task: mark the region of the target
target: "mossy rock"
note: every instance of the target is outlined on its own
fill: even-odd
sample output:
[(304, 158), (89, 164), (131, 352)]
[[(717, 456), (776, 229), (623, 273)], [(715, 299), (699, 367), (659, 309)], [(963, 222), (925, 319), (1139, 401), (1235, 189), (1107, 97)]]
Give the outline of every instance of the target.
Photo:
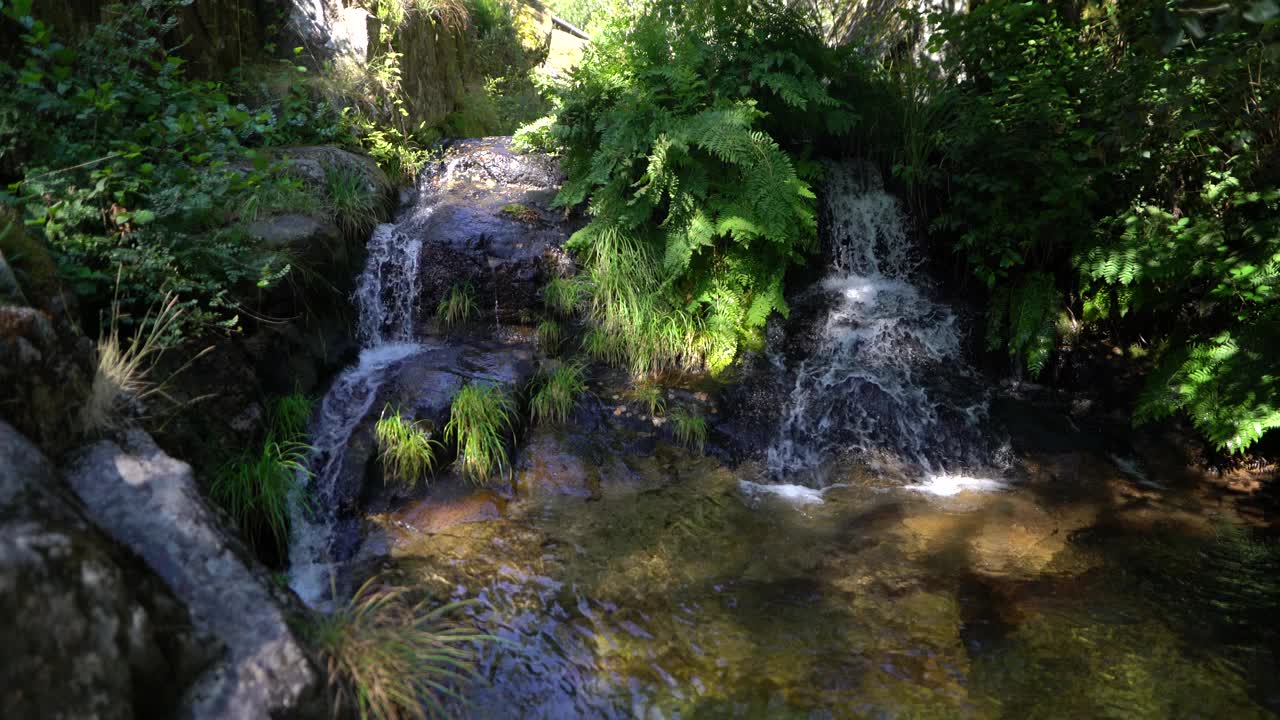
[(27, 233), (18, 214), (11, 209), (0, 207), (0, 301), (46, 306), (61, 291), (56, 263), (47, 246), (38, 239)]

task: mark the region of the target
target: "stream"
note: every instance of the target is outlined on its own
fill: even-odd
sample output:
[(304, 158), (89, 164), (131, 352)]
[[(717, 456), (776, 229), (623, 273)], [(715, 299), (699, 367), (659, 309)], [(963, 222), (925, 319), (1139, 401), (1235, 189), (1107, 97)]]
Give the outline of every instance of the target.
[[(778, 367), (790, 388), (774, 439), (758, 460), (731, 461), (722, 453), (696, 454), (672, 444), (662, 422), (626, 399), (627, 377), (599, 367), (571, 424), (525, 432), (508, 482), (477, 490), (446, 472), (418, 492), (375, 501), (355, 522), (357, 541), (340, 531), (343, 473), (362, 481), (368, 448), (353, 471), (348, 457), (390, 386), (427, 409), (448, 386), (437, 366), (445, 341), (414, 318), (421, 253), (433, 240), (389, 225), (376, 231), (357, 297), (363, 350), (359, 360), (335, 380), (314, 421), (310, 507), (295, 506), (290, 583), (307, 603), (324, 608), (336, 574), (375, 567), (389, 580), (426, 589), (440, 599), (478, 599), (469, 609), (476, 623), (500, 639), (481, 647), (481, 677), (453, 712), (476, 718), (1062, 718), (1273, 717), (1280, 705), (1280, 546), (1260, 535), (1232, 501), (1134, 458), (1111, 438), (1045, 418), (1033, 404), (994, 396), (964, 364), (956, 318), (931, 293), (901, 225), (901, 212), (870, 169), (852, 163), (835, 167), (824, 204), (833, 272), (808, 291), (822, 297), (809, 356)], [(517, 350), (473, 343), (462, 350), (467, 375), (512, 379), (524, 371), (502, 366)], [(693, 386), (668, 390), (694, 397)]]

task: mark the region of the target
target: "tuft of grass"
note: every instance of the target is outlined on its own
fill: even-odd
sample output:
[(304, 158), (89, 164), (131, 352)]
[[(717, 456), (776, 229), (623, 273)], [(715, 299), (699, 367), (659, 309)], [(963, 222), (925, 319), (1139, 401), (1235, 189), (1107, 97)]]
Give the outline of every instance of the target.
[(316, 192), (301, 179), (280, 174), (246, 188), (244, 195), (239, 204), (238, 216), (242, 221), (250, 223), (271, 215), (281, 213), (293, 213), (310, 214), (322, 210), (322, 203)]
[(707, 426), (704, 418), (682, 407), (676, 407), (670, 414), (669, 418), (671, 422), (675, 439), (681, 444), (701, 454), (704, 448), (707, 435)]
[(582, 348), (585, 353), (594, 360), (615, 366), (619, 365), (626, 360), (625, 349), (615, 336), (611, 335), (601, 328), (596, 328), (588, 332), (582, 341)]
[(477, 485), (485, 485), (495, 470), (501, 473), (509, 469), (505, 439), (514, 430), (512, 419), (515, 410), (513, 401), (503, 390), (495, 385), (468, 384), (461, 389), (452, 402), (450, 419), (445, 429), (445, 440), (455, 443), (458, 449), (457, 461), (465, 478)]
[(454, 284), (450, 289), (446, 296), (437, 307), (436, 316), (438, 321), (447, 328), (467, 321), (477, 313), (477, 306), (474, 299), (474, 291), (469, 282), (461, 285)]
[(434, 470), (439, 443), (431, 437), (431, 431), (420, 421), (406, 419), (399, 410), (386, 405), (375, 427), (375, 438), (381, 451), (380, 457), (386, 477), (392, 477), (410, 488), (416, 487), (418, 480)]
[(381, 217), (382, 202), (363, 174), (357, 169), (349, 165), (334, 163), (325, 166), (325, 190), (328, 197), (329, 207), (335, 221), (347, 235), (357, 235), (369, 232), (377, 223)]
[(305, 461), (310, 447), (302, 442), (279, 440), (269, 434), (260, 453), (230, 463), (218, 471), (211, 489), (211, 497), (228, 512), (236, 526), (252, 545), (263, 533), (269, 534), (280, 549), (286, 548), (289, 520), (289, 498), (296, 492), (301, 492), (300, 479), (309, 476)]
[(536, 390), (531, 399), (531, 416), (534, 423), (549, 422), (555, 424), (562, 424), (567, 421), (578, 399), (586, 391), (586, 366), (579, 362), (562, 364), (554, 370), (535, 379)]
[(537, 335), (539, 344), (548, 355), (556, 355), (562, 343), (564, 334), (561, 324), (557, 321), (553, 319), (546, 319), (539, 323), (537, 330)]
[(501, 208), (500, 213), (520, 222), (527, 223), (535, 223), (540, 221), (541, 217), (536, 210), (528, 206), (518, 203), (509, 203)]
[(361, 720), (446, 717), (445, 703), (450, 699), (461, 701), (460, 687), (476, 678), (476, 648), (479, 643), (495, 639), (453, 618), (467, 602), (452, 603), (431, 609), (426, 602), (411, 603), (407, 588), (383, 588), (375, 577), (365, 582), (348, 602), (329, 615), (317, 615), (307, 634), (326, 660), (328, 682), (335, 694), (338, 713), (350, 707)]
[(544, 288), (543, 300), (546, 307), (552, 312), (562, 317), (568, 317), (572, 315), (582, 298), (581, 286), (571, 278), (553, 278)]
[(634, 401), (642, 403), (647, 408), (649, 415), (655, 417), (666, 413), (665, 395), (662, 388), (656, 383), (645, 381), (635, 383), (629, 394)]
[(274, 402), (271, 410), (270, 425), (277, 437), (285, 438), (290, 441), (299, 441), (305, 437), (314, 407), (314, 401), (303, 393), (296, 392), (277, 398)]
[(164, 396), (167, 381), (157, 382), (150, 378), (155, 362), (174, 341), (183, 312), (176, 296), (167, 295), (156, 311), (149, 310), (131, 336), (123, 338), (120, 330), (121, 310), (118, 298), (112, 303), (109, 322), (97, 341), (97, 363), (89, 395), (80, 411), (80, 425), (85, 432), (91, 433), (115, 427), (121, 422), (121, 412), (125, 404), (132, 402), (141, 403), (154, 396)]

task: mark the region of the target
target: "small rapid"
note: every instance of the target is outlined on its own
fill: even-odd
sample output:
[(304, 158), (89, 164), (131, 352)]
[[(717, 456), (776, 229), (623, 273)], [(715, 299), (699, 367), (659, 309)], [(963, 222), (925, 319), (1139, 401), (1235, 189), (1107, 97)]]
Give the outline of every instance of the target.
[[(944, 402), (932, 382), (935, 375), (965, 375), (956, 318), (949, 308), (931, 299), (922, 280), (921, 259), (907, 233), (905, 216), (897, 200), (886, 192), (876, 168), (860, 161), (829, 165), (823, 207), (833, 273), (808, 292), (821, 293), (829, 304), (817, 330), (817, 345), (799, 365), (777, 437), (767, 452), (770, 473), (777, 478), (814, 473), (828, 460), (850, 451), (867, 455), (887, 452), (908, 463), (933, 470), (954, 459), (957, 440), (939, 411)], [(981, 402), (956, 410), (964, 418), (980, 417), (983, 409)]]
[(306, 489), (290, 502), (290, 587), (311, 607), (325, 607), (332, 588), (335, 565), (332, 549), (337, 502), (335, 486), (343, 470), (348, 446), (358, 424), (367, 416), (392, 366), (424, 350), (423, 345), (413, 343), (422, 241), (398, 234), (393, 225), (385, 224), (376, 227), (369, 240), (367, 261), (352, 297), (358, 310), (357, 331), (362, 347), (358, 360), (337, 377), (323, 399), (310, 427), (312, 447), (307, 460), (307, 472), (300, 473), (299, 484)]

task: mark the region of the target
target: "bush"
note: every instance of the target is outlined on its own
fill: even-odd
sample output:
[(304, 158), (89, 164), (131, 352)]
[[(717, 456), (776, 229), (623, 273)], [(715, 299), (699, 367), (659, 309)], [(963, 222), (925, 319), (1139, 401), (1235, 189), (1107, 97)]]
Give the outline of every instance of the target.
[(537, 389), (533, 394), (530, 407), (532, 420), (536, 423), (548, 422), (554, 424), (562, 424), (567, 421), (578, 399), (586, 390), (586, 366), (580, 363), (573, 362), (560, 365), (550, 372), (535, 379), (534, 385)]
[(1159, 1), (1110, 6), (1065, 18), (1051, 4), (995, 0), (975, 6), (968, 14), (936, 18), (942, 29), (935, 39), (960, 81), (937, 97), (949, 113), (940, 148), (947, 201), (934, 226), (991, 292), (988, 339), (992, 348), (1003, 348), (1034, 376), (1047, 367), (1060, 327), (1083, 326), (1116, 345), (1153, 351), (1156, 364), (1134, 418), (1141, 422), (1183, 411), (1215, 446), (1239, 453), (1280, 424), (1280, 385), (1271, 367), (1280, 345), (1280, 165), (1275, 161), (1280, 147), (1280, 85), (1257, 80), (1276, 73), (1278, 10), (1270, 3), (1215, 7), (1212, 26)]
[(567, 179), (558, 201), (569, 206), (588, 201), (593, 220), (568, 243), (580, 259), (594, 323), (617, 338), (632, 367), (642, 370), (704, 364), (715, 372), (727, 367), (740, 347), (758, 345), (762, 327), (773, 312), (787, 313), (783, 292), (786, 270), (816, 248), (815, 205), (810, 185), (817, 168), (781, 143), (797, 146), (849, 128), (855, 116), (826, 92), (825, 83), (842, 68), (838, 54), (826, 48), (802, 15), (779, 4), (736, 0), (708, 5), (671, 1), (644, 3), (635, 14), (622, 15), (599, 35), (560, 98), (562, 104), (553, 133), (562, 150)]
[[(227, 84), (187, 79), (180, 59), (164, 44), (186, 3), (176, 0), (141, 0), (120, 4), (75, 48), (63, 44), (51, 27), (29, 15), (30, 3), (5, 4), (0, 24), (20, 35), (13, 65), (0, 63), (0, 149), (6, 157), (23, 158), (19, 181), (0, 194), (0, 202), (19, 208), (26, 226), (52, 250), (62, 277), (82, 299), (89, 318), (118, 301), (127, 316), (137, 316), (172, 292), (182, 298), (181, 329), (198, 332), (213, 326), (237, 327), (240, 308), (235, 294), (271, 285), (290, 271), (286, 260), (249, 239), (242, 226), (269, 205), (301, 202), (297, 184), (276, 173), (257, 148), (289, 144), (348, 141), (332, 108), (311, 100), (299, 82), (283, 95), (258, 99), (256, 89), (238, 80)], [(291, 64), (275, 72), (297, 75)]]
[(432, 609), (424, 602), (410, 603), (407, 588), (382, 588), (375, 577), (365, 582), (348, 602), (330, 614), (316, 614), (307, 634), (327, 660), (328, 681), (336, 696), (337, 712), (351, 707), (361, 720), (376, 719), (446, 717), (445, 701), (459, 698), (458, 688), (476, 677), (475, 658), (477, 644), (493, 639), (452, 618), (465, 603), (452, 603)]
[(478, 485), (486, 485), (495, 471), (503, 473), (509, 470), (506, 439), (514, 430), (512, 419), (515, 409), (513, 401), (498, 386), (469, 384), (461, 389), (452, 402), (450, 419), (445, 429), (445, 438), (456, 445), (461, 472), (466, 479)]

